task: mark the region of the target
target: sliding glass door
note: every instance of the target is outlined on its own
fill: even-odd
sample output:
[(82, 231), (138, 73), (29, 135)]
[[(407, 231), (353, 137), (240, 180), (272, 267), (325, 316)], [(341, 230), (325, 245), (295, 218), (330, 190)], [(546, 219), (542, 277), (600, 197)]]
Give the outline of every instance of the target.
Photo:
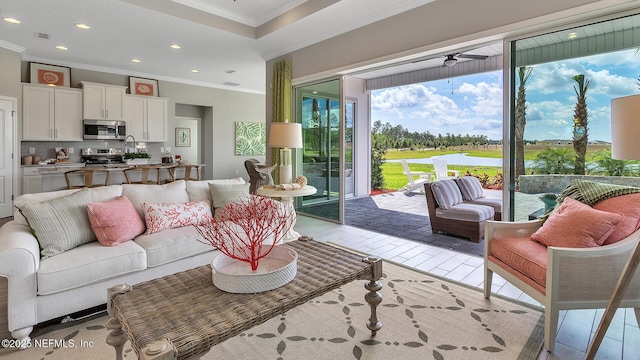
[(341, 130), (343, 124), (340, 97), (340, 79), (296, 88), (296, 112), (297, 122), (302, 123), (303, 133), (303, 139), (302, 160), (297, 162), (301, 167), (302, 171), (297, 171), (307, 177), (309, 185), (316, 187), (317, 191), (315, 194), (303, 197), (297, 204), (298, 212), (339, 222), (341, 221), (341, 213), (340, 208), (342, 187), (341, 180), (343, 164), (343, 138), (344, 134)]

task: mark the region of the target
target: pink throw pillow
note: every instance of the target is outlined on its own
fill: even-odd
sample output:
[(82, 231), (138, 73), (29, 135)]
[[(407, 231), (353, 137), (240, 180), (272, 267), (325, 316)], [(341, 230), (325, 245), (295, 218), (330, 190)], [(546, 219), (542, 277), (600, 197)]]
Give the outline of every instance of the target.
[(535, 233), (531, 235), (531, 239), (547, 246), (567, 247), (571, 248), (588, 247), (593, 247), (601, 245), (609, 235), (613, 232), (615, 227), (622, 219), (622, 215), (594, 209), (588, 205), (571, 198), (567, 197), (558, 208)]
[(603, 200), (593, 205), (594, 209), (620, 214), (624, 217), (616, 227), (613, 232), (607, 237), (603, 243), (603, 245), (611, 244), (621, 240), (627, 237), (640, 228), (640, 193), (623, 195)]
[(182, 227), (192, 225), (203, 225), (212, 221), (212, 216), (210, 202), (208, 199), (203, 201), (177, 203), (142, 203), (147, 229), (145, 234), (152, 234), (166, 229)]
[(131, 201), (126, 196), (119, 196), (116, 199), (104, 202), (87, 203), (87, 212), (91, 226), (100, 244), (107, 246), (113, 246), (131, 240), (145, 231), (145, 226)]

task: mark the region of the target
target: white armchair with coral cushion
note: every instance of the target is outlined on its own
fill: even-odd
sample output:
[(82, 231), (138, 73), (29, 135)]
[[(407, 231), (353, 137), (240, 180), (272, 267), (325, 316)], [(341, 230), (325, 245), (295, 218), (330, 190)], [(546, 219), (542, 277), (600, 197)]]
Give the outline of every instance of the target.
[[(560, 310), (606, 308), (622, 270), (636, 244), (640, 241), (640, 193), (613, 197), (596, 203), (593, 207), (567, 197), (562, 204), (543, 225), (543, 220), (524, 222), (503, 222), (487, 221), (485, 229), (485, 280), (484, 293), (486, 298), (491, 296), (492, 274), (497, 274), (543, 305), (545, 309), (545, 349), (553, 351), (556, 337)], [(640, 274), (636, 274), (628, 288), (620, 307), (633, 307), (640, 325)]]

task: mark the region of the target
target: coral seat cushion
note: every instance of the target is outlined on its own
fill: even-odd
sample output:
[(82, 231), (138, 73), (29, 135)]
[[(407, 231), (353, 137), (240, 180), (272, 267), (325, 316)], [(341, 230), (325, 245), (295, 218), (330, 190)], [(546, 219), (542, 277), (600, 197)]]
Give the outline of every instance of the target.
[(91, 226), (100, 244), (107, 246), (113, 246), (131, 240), (145, 231), (145, 226), (141, 218), (138, 216), (137, 211), (131, 201), (126, 196), (119, 196), (116, 199), (104, 202), (87, 203), (87, 212)]
[(623, 219), (622, 215), (599, 210), (595, 209), (588, 205), (567, 196), (558, 208), (536, 232), (531, 235), (531, 239), (548, 246), (566, 247), (570, 248), (591, 247), (602, 245), (604, 242), (614, 230), (616, 225)]
[(605, 240), (603, 245), (611, 244), (621, 240), (627, 237), (640, 228), (640, 192), (632, 194), (617, 196), (601, 201), (593, 205), (593, 208), (598, 210), (605, 211), (622, 215), (623, 217), (620, 223), (616, 226), (614, 230)]
[(543, 287), (546, 287), (547, 259), (547, 247), (527, 237), (505, 237), (503, 238), (495, 238), (490, 241), (490, 253), (496, 258), (509, 265), (515, 270), (533, 280)]

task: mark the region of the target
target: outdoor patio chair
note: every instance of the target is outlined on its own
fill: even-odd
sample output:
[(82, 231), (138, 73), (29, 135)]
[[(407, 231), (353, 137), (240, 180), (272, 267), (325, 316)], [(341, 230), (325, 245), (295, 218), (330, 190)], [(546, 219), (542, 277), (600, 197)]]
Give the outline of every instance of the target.
[[(431, 157), (434, 166), (435, 180), (433, 181), (438, 181), (446, 179), (454, 179), (459, 177), (459, 170), (448, 170), (446, 160), (435, 157)], [(452, 173), (455, 175), (450, 175)]]
[[(408, 179), (408, 183), (400, 189), (400, 191), (409, 192), (413, 191), (418, 190), (422, 193), (424, 192), (424, 188), (423, 183), (431, 181), (431, 173), (421, 172), (412, 172), (409, 167), (406, 160), (404, 158), (400, 161), (404, 169), (404, 174), (406, 174)], [(418, 179), (414, 179), (414, 176), (418, 176)]]

